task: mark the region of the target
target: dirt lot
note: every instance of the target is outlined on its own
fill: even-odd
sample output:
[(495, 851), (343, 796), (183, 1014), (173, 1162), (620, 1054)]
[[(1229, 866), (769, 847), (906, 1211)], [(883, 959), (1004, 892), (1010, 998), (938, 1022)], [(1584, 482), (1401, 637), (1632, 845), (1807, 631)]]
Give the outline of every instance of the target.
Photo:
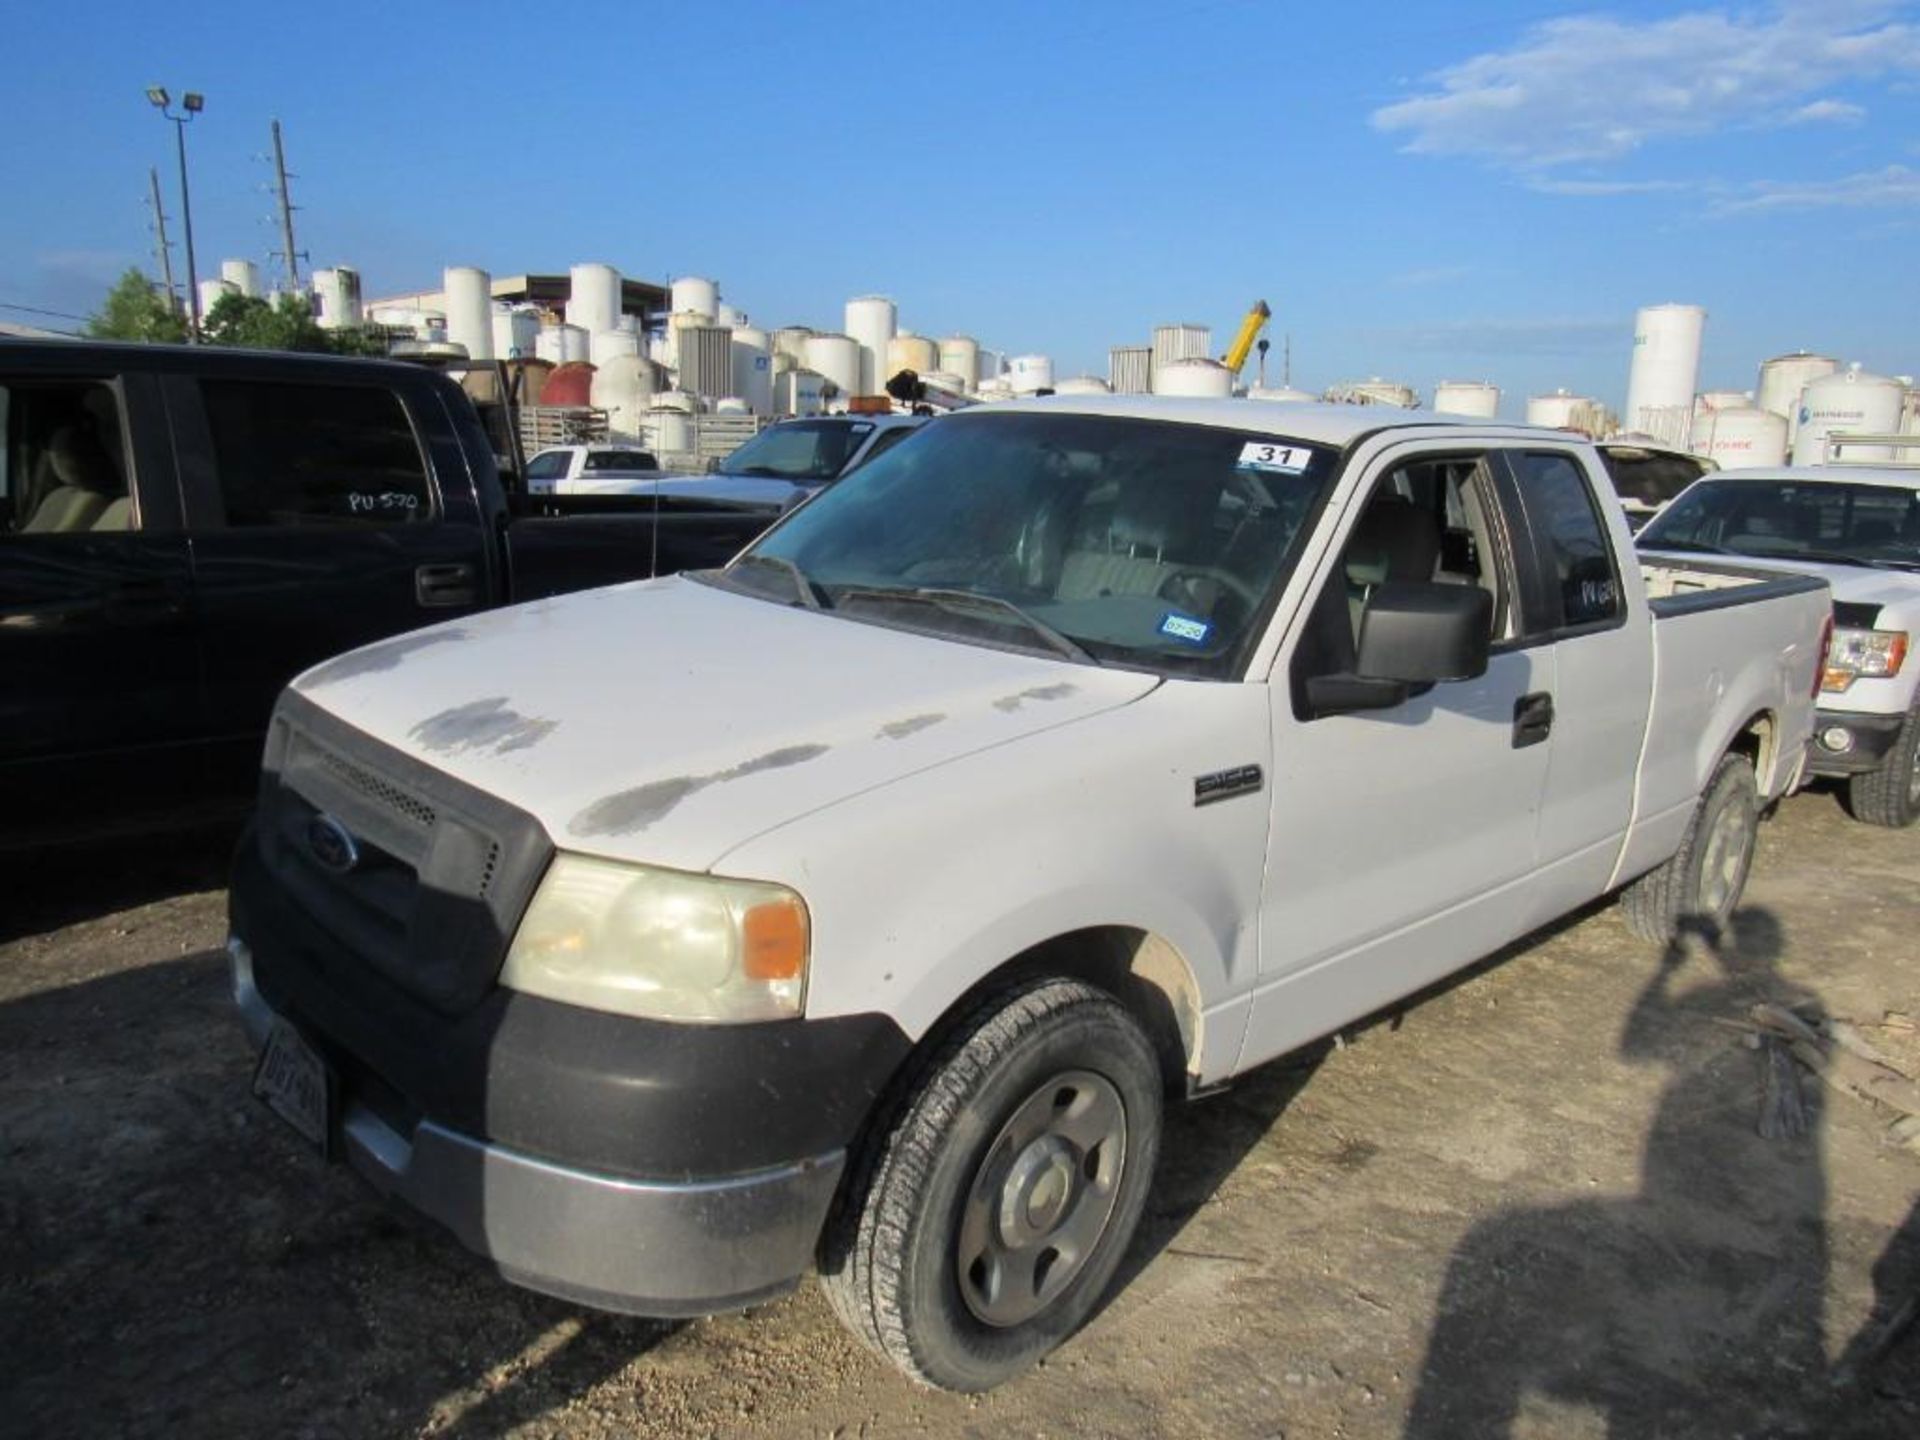
[(1860, 1334), (1920, 1288), (1920, 1157), (1882, 1144), (1882, 1121), (1851, 1100), (1819, 1096), (1809, 1138), (1771, 1143), (1755, 1135), (1760, 1059), (1714, 1020), (1770, 997), (1867, 1022), (1920, 1010), (1920, 836), (1852, 825), (1829, 795), (1799, 796), (1767, 827), (1742, 923), (1727, 943), (1664, 955), (1634, 941), (1604, 908), (1532, 941), (1406, 1010), (1174, 1116), (1154, 1207), (1121, 1289), (1103, 1315), (1036, 1374), (988, 1398), (964, 1399), (916, 1390), (842, 1337), (813, 1287), (751, 1313), (673, 1327), (594, 1315), (509, 1288), (441, 1237), (380, 1206), (345, 1171), (324, 1169), (247, 1094), (251, 1060), (224, 1001), (220, 843), (167, 844), (15, 866), (0, 900), (0, 1430), (10, 1435), (818, 1435), (1547, 1436), (1920, 1435), (1920, 1334), (1911, 1333), (1849, 1385), (1833, 1379)]

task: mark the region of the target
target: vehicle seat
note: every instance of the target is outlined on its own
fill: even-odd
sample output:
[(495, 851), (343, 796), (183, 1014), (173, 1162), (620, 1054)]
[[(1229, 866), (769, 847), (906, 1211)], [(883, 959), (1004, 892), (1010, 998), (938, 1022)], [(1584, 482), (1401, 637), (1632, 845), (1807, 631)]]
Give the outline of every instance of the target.
[(108, 508), (111, 501), (125, 492), (110, 458), (90, 431), (69, 425), (54, 431), (41, 457), (41, 499), (19, 529), (23, 533), (68, 533), (92, 529)]
[(1727, 537), (1727, 542), (1734, 546), (1755, 540), (1786, 539), (1797, 538), (1799, 515), (1797, 508), (1789, 502), (1778, 500), (1763, 500), (1751, 507), (1741, 518), (1739, 531)]
[(1110, 595), (1152, 595), (1177, 567), (1170, 557), (1182, 497), (1177, 486), (1161, 481), (1135, 481), (1120, 490), (1111, 519), (1101, 534), (1076, 536), (1064, 557), (1056, 596), (1065, 601)]
[(110, 501), (88, 528), (95, 532), (118, 532), (132, 529), (131, 503), (129, 497), (122, 495)]
[(1898, 532), (1892, 520), (1878, 519), (1868, 519), (1857, 523), (1850, 538), (1852, 543), (1866, 545), (1879, 545), (1891, 542), (1898, 538)]
[(1378, 494), (1367, 504), (1349, 540), (1344, 557), (1350, 617), (1356, 637), (1365, 602), (1374, 587), (1389, 580), (1432, 582), (1442, 550), (1441, 531), (1436, 519), (1399, 495)]

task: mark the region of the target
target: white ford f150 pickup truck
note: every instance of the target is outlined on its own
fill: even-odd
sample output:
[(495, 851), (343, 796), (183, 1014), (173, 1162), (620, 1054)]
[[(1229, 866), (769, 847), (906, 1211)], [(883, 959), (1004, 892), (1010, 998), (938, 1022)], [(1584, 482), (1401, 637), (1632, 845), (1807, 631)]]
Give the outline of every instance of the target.
[(1155, 1166), (1165, 1096), (1199, 1092), (1363, 1017), (1619, 886), (1642, 933), (1725, 919), (1745, 883), (1758, 812), (1801, 775), (1830, 604), (1823, 581), (1708, 564), (1640, 565), (1593, 447), (1564, 433), (1370, 409), (1102, 396), (1009, 403), (950, 415), (801, 506), (724, 569), (556, 599), (421, 631), (323, 663), (288, 687), (267, 742), (259, 812), (230, 889), (235, 998), (262, 1055), (255, 1087), (296, 1128), (528, 1286), (607, 1308), (670, 1316), (740, 1306), (782, 1291), (816, 1264), (839, 1315), (879, 1352), (929, 1384), (981, 1390), (1028, 1366), (1092, 1313), (1133, 1235)]
[(1836, 629), (1822, 684), (1810, 767), (1812, 774), (1844, 780), (1850, 812), (1861, 821), (1895, 827), (1911, 826), (1920, 815), (1920, 655), (1912, 654), (1920, 627), (1920, 467), (1881, 468), (1849, 465), (1727, 472), (1695, 484), (1640, 536), (1643, 551), (1741, 558), (1756, 565), (1818, 575), (1832, 586)]

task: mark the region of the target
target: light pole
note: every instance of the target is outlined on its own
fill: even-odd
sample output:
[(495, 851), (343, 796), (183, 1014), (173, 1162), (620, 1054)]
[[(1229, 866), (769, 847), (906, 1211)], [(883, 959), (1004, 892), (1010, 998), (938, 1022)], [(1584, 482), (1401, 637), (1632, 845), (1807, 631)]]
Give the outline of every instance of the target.
[(197, 92), (185, 92), (182, 97), (183, 114), (173, 114), (169, 93), (164, 87), (154, 86), (147, 89), (147, 98), (176, 128), (176, 133), (188, 278), (187, 289), (190, 319), (187, 338), (189, 343), (198, 343), (201, 319), (193, 236), (184, 131), (186, 126), (204, 107), (204, 96)]

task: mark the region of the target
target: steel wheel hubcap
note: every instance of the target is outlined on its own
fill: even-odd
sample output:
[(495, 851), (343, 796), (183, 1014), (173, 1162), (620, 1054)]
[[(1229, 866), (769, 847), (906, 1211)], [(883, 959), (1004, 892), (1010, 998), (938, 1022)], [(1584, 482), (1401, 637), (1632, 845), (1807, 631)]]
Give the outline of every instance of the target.
[(1706, 909), (1719, 916), (1731, 904), (1744, 862), (1746, 825), (1744, 816), (1734, 807), (1728, 805), (1716, 818), (1708, 839), (1702, 866), (1701, 898)]
[(1080, 1273), (1111, 1220), (1125, 1163), (1126, 1123), (1124, 1104), (1112, 1083), (1092, 1072), (1071, 1071), (1048, 1080), (1017, 1107), (989, 1146), (973, 1178), (963, 1206), (955, 1253), (961, 1296), (974, 1317), (997, 1328), (1018, 1325), (1045, 1310)]

